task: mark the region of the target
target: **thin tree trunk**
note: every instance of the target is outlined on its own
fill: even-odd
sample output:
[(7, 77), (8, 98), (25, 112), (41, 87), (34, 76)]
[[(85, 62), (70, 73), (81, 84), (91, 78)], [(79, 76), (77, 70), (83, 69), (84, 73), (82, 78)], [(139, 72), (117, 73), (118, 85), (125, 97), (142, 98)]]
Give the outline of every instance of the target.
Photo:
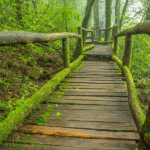
[(120, 0), (116, 0), (115, 9), (115, 23), (118, 27), (119, 24), (120, 16)]
[[(111, 26), (111, 19), (112, 7), (111, 9), (112, 4), (112, 0), (105, 0), (105, 4), (106, 2), (105, 6), (106, 6), (105, 11), (106, 21), (106, 25), (105, 23), (106, 28), (110, 28)], [(109, 41), (110, 31), (111, 30), (105, 30), (105, 41)]]
[(123, 19), (124, 16), (128, 5), (129, 0), (126, 0), (122, 13), (121, 18), (119, 24), (119, 31), (121, 31), (121, 30)]
[[(96, 0), (87, 0), (86, 10), (85, 11), (85, 15), (82, 22), (82, 27), (87, 29), (89, 26), (89, 19), (91, 15), (91, 13), (92, 7), (95, 1)], [(77, 41), (76, 48), (76, 49), (73, 55), (74, 59), (76, 59), (79, 55), (78, 47), (78, 43)], [(87, 33), (83, 31), (82, 35), (83, 37), (83, 43), (85, 43), (85, 41)]]
[[(85, 14), (84, 18), (82, 22), (82, 27), (84, 28), (88, 28), (89, 26), (89, 24), (88, 24), (91, 13), (92, 7), (95, 1), (96, 0), (87, 0), (87, 4), (85, 12)], [(83, 43), (85, 43), (86, 35), (87, 35), (86, 32), (83, 32)]]
[[(94, 10), (94, 26), (95, 28), (98, 27), (99, 27), (99, 0), (95, 0), (94, 7), (93, 6)], [(99, 29), (97, 28), (96, 31), (96, 36), (99, 36)]]

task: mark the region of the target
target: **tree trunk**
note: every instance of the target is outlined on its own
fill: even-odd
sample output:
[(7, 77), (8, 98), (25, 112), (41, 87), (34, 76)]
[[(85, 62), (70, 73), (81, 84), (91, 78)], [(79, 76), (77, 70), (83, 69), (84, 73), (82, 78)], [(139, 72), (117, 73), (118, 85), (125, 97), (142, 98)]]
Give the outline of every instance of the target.
[[(82, 27), (87, 29), (89, 24), (87, 23), (89, 23), (89, 19), (91, 14), (92, 7), (95, 1), (96, 0), (87, 0), (87, 4), (85, 12), (85, 15), (82, 22)], [(76, 48), (76, 49), (73, 55), (74, 59), (76, 59), (79, 55), (78, 47), (78, 43), (77, 41)], [(83, 43), (85, 43), (85, 41), (87, 33), (83, 31), (82, 35), (83, 37)]]
[[(82, 22), (82, 27), (87, 29), (89, 26), (89, 24), (88, 24), (91, 13), (92, 7), (95, 1), (96, 0), (87, 0), (87, 6), (86, 7), (85, 14), (84, 18)], [(83, 31), (83, 43), (85, 43), (86, 35), (87, 35), (86, 32)]]
[[(107, 26), (104, 28), (110, 28), (111, 26), (111, 17), (112, 9), (111, 8), (112, 4), (112, 0), (105, 0), (105, 4), (106, 2), (105, 6), (105, 10), (106, 22), (105, 26)], [(111, 30), (105, 30), (105, 41), (109, 41), (110, 31)]]
[(120, 16), (120, 0), (116, 0), (115, 9), (115, 23), (118, 27), (119, 24)]
[(128, 5), (129, 0), (126, 0), (122, 13), (121, 18), (119, 24), (119, 31), (121, 31), (121, 30), (123, 19), (124, 16)]
[(149, 3), (148, 6), (146, 13), (145, 21), (150, 21), (150, 2), (147, 3)]
[[(94, 10), (94, 28), (95, 28), (98, 27), (99, 27), (99, 0), (95, 0), (94, 7), (93, 6)], [(99, 36), (99, 29), (97, 28), (96, 31), (96, 36)]]

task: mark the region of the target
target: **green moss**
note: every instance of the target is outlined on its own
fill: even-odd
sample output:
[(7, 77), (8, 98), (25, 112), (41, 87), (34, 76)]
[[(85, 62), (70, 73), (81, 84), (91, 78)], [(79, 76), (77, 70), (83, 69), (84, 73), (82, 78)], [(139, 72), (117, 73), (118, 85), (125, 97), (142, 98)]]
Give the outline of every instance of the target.
[(145, 116), (140, 106), (140, 104), (137, 96), (137, 92), (133, 79), (132, 75), (130, 71), (126, 66), (122, 66), (122, 62), (117, 56), (113, 55), (112, 54), (112, 59), (116, 62), (122, 71), (126, 78), (127, 85), (128, 89), (128, 96), (130, 101), (129, 101), (131, 108), (131, 112), (133, 113), (133, 117), (134, 117), (138, 124), (139, 129), (141, 128), (145, 121)]
[(61, 71), (57, 74), (50, 80), (38, 91), (30, 98), (26, 99), (24, 103), (19, 106), (16, 107), (16, 110), (12, 111), (8, 114), (7, 118), (1, 122), (0, 123), (0, 143), (7, 138), (7, 137), (12, 131), (16, 126), (17, 124), (21, 123), (24, 119), (26, 117), (31, 113), (33, 108), (37, 108), (40, 104), (40, 103), (44, 101), (47, 96), (52, 93), (55, 87), (71, 72), (71, 68), (74, 67), (76, 67), (79, 63), (84, 57), (83, 55), (80, 55), (74, 62), (70, 64), (70, 68), (66, 68)]

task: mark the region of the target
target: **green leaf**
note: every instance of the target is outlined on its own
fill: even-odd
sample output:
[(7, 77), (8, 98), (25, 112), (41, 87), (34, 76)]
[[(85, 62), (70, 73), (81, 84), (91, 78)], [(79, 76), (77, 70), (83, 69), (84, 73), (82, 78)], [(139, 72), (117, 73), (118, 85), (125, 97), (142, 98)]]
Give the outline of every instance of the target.
[(56, 113), (57, 116), (61, 116), (61, 113), (59, 112)]
[(43, 117), (39, 117), (38, 120), (40, 123), (45, 123), (45, 119)]

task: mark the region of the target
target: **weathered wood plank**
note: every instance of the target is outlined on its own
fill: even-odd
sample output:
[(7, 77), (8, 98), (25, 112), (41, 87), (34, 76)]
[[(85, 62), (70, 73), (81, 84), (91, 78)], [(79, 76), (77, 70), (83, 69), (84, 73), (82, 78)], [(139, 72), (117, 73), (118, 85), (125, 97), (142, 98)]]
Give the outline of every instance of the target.
[(80, 85), (76, 86), (72, 86), (70, 85), (66, 87), (66, 86), (61, 85), (62, 88), (67, 89), (88, 89), (86, 90), (90, 89), (93, 90), (91, 89), (95, 90), (93, 89), (102, 91), (107, 92), (105, 91), (110, 92), (108, 91), (115, 92), (127, 92), (127, 88), (125, 87), (121, 87), (123, 88), (118, 87), (112, 88), (114, 87), (109, 87), (101, 86), (103, 87), (99, 86), (100, 87), (94, 86), (84, 86)]
[[(136, 144), (135, 141), (123, 140), (116, 140), (100, 139), (102, 140), (96, 139), (89, 139), (75, 138), (71, 138), (65, 137), (65, 138), (57, 136), (58, 137), (54, 137), (46, 135), (31, 135), (31, 137), (29, 137), (28, 134), (21, 134), (17, 133), (13, 135), (7, 140), (10, 141), (19, 141), (23, 143), (30, 143), (39, 144), (37, 143), (44, 144), (50, 144), (58, 146), (64, 146), (77, 147), (78, 149), (87, 148), (87, 149), (89, 148), (95, 150), (93, 149), (109, 150), (113, 149), (118, 150), (132, 150), (136, 148)], [(28, 141), (26, 138), (28, 137)]]
[[(62, 96), (64, 97), (60, 98), (61, 99), (59, 100), (64, 99), (68, 100), (66, 99), (71, 100), (87, 100), (100, 101), (100, 100), (103, 101), (115, 101), (120, 102), (118, 101), (124, 102), (122, 101), (127, 102), (128, 102), (128, 98), (126, 97), (102, 97), (88, 96)], [(51, 98), (52, 94), (51, 96), (48, 96), (47, 99)]]
[[(65, 96), (69, 95), (67, 96), (77, 96), (75, 95), (80, 96), (115, 96), (122, 97), (126, 97), (129, 95), (127, 93), (121, 92), (111, 92), (113, 93), (109, 92), (97, 92), (99, 91), (95, 92), (87, 92), (89, 91), (85, 92), (84, 92), (80, 89), (77, 90), (79, 91), (68, 91), (65, 93), (64, 94)], [(57, 94), (57, 92), (55, 93), (53, 93), (53, 95)]]
[[(63, 103), (66, 104), (84, 104), (99, 105), (112, 105), (110, 106), (119, 105), (129, 105), (128, 102), (115, 102), (101, 101), (96, 101), (90, 100), (92, 101), (80, 100), (63, 100), (55, 101), (57, 100), (54, 101), (50, 100), (50, 102), (60, 104), (58, 103), (63, 104)], [(47, 101), (48, 103), (48, 100)]]
[[(131, 122), (122, 123), (120, 122), (114, 123), (116, 122), (110, 123), (112, 122), (107, 123), (109, 122), (104, 123), (106, 122), (91, 122), (75, 121), (67, 121), (63, 120), (59, 119), (61, 120), (51, 120), (44, 123), (43, 126), (54, 127), (63, 127), (83, 129), (89, 129), (105, 131), (126, 131), (137, 132), (137, 127), (136, 129), (135, 123)], [(31, 123), (29, 119), (26, 123), (26, 124), (30, 124)]]
[(122, 110), (122, 111), (126, 110), (130, 110), (128, 106), (101, 106), (93, 105), (95, 106), (91, 105), (92, 106), (84, 105), (69, 105), (65, 106), (63, 105), (59, 105), (59, 107), (55, 107), (55, 109), (59, 110), (60, 109), (66, 109), (66, 110), (70, 109), (79, 110), (79, 109), (84, 110), (109, 110), (107, 111), (116, 110), (117, 111), (118, 110)]
[(62, 86), (64, 86), (68, 85), (67, 86), (69, 85), (74, 86), (85, 86), (92, 87), (90, 86), (98, 88), (100, 87), (103, 88), (107, 87), (108, 88), (112, 87), (115, 88), (120, 88), (127, 87), (123, 84), (113, 84), (115, 83), (109, 84), (100, 84), (86, 83), (79, 83), (81, 82), (77, 83), (71, 83), (73, 82), (68, 83), (70, 82), (67, 83), (64, 82), (60, 83), (60, 86), (64, 85)]
[(82, 80), (78, 79), (72, 79), (70, 82), (68, 79), (64, 79), (62, 82), (62, 83), (66, 82), (67, 83), (89, 83), (102, 84), (125, 84), (125, 82), (123, 81), (89, 81), (91, 80), (88, 81), (84, 80), (80, 79)]
[(54, 136), (63, 136), (68, 137), (85, 138), (103, 139), (111, 139), (134, 140), (139, 140), (140, 138), (138, 134), (133, 132), (122, 132), (100, 131), (92, 130), (92, 133), (91, 130), (78, 129), (55, 127), (38, 126), (34, 125), (27, 125), (19, 129), (19, 133), (20, 132), (28, 134), (40, 134)]
[(117, 78), (119, 77), (115, 78), (117, 77), (112, 78), (114, 77), (95, 77), (97, 78), (93, 77), (88, 78), (90, 77), (79, 77), (79, 76), (75, 78), (73, 77), (69, 77), (69, 76), (65, 79), (72, 79), (76, 80), (74, 79), (81, 80), (90, 81), (88, 80), (93, 81), (122, 81), (122, 78)]

